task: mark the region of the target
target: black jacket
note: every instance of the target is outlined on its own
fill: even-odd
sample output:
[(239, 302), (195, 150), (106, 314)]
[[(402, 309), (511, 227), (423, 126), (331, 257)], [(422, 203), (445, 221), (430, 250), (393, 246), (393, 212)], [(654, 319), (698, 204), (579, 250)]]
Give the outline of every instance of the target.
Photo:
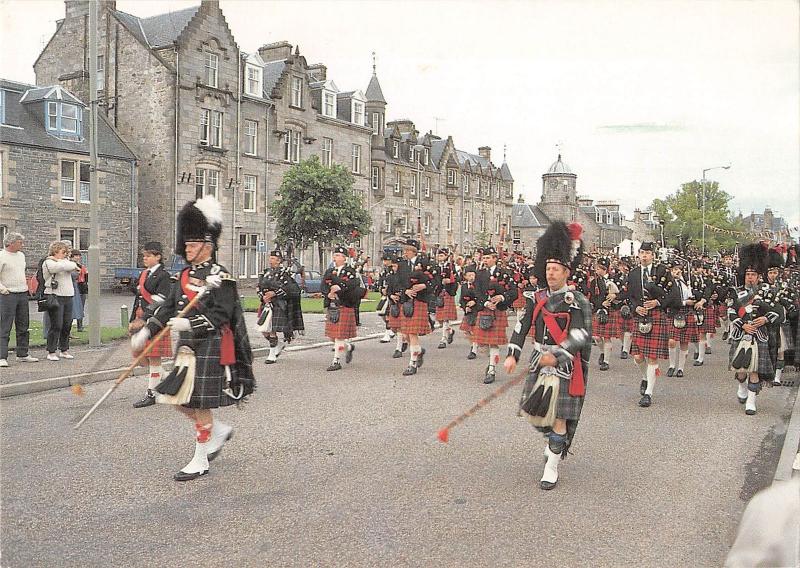
[[(169, 273), (161, 264), (158, 268), (147, 276), (144, 283), (144, 287), (147, 292), (152, 295), (159, 295), (166, 299), (170, 294), (174, 281)], [(146, 313), (151, 306), (142, 296), (137, 279), (136, 286), (136, 294), (130, 316), (129, 321), (134, 322), (138, 309)], [(149, 269), (144, 270), (149, 271)]]

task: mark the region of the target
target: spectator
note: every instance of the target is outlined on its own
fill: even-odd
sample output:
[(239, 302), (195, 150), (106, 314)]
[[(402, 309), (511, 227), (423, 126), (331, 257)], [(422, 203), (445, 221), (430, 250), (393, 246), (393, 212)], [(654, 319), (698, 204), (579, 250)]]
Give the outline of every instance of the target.
[[(77, 282), (77, 287), (76, 296), (79, 296), (81, 308), (80, 312), (81, 316), (76, 315), (77, 311), (73, 313), (73, 318), (77, 320), (77, 331), (80, 332), (84, 331), (84, 320), (86, 316), (86, 300), (88, 293), (88, 270), (82, 263), (82, 253), (78, 250), (73, 250), (70, 259), (78, 265), (78, 272), (73, 276)], [(75, 304), (73, 302), (73, 310)]]
[(80, 251), (76, 250), (72, 250), (69, 254), (70, 261), (74, 262), (79, 269), (71, 273), (72, 284), (74, 294), (72, 300), (72, 320), (70, 320), (70, 332), (72, 327), (72, 321), (76, 319), (79, 323), (79, 328), (82, 328), (82, 323), (84, 315), (83, 301), (79, 289), (78, 281), (81, 266), (79, 262), (81, 257)]
[(17, 361), (26, 362), (37, 362), (38, 358), (29, 355), (29, 323), (28, 290), (25, 271), (26, 265), (25, 257), (21, 250), (24, 245), (24, 238), (21, 234), (12, 232), (8, 234), (4, 240), (4, 249), (0, 251), (0, 367), (8, 367), (8, 348), (12, 324), (15, 328)]
[[(69, 352), (69, 343), (72, 320), (72, 313), (74, 290), (71, 273), (78, 270), (77, 265), (66, 258), (71, 247), (62, 241), (54, 241), (49, 248), (48, 255), (43, 264), (43, 273), (45, 285), (44, 293), (56, 295), (58, 307), (48, 312), (50, 324), (47, 336), (48, 361), (57, 361), (61, 358), (66, 359), (75, 359)], [(60, 351), (57, 355), (56, 349)]]

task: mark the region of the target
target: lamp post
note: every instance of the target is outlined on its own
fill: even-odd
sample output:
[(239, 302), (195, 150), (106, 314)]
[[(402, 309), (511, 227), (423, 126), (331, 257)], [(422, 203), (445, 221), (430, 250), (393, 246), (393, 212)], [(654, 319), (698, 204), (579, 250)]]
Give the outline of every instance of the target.
[(413, 148), (415, 154), (416, 172), (417, 209), (417, 222), (418, 236), (421, 243), (423, 241), (422, 230), (422, 222), (421, 217), (422, 213), (421, 188), (421, 165), (420, 156), (423, 155), (424, 150), (424, 146), (420, 144), (415, 144)]
[(706, 199), (705, 194), (706, 172), (717, 169), (723, 169), (728, 170), (731, 166), (730, 162), (728, 165), (708, 168), (702, 170), (702, 218), (701, 255), (705, 253), (705, 225)]

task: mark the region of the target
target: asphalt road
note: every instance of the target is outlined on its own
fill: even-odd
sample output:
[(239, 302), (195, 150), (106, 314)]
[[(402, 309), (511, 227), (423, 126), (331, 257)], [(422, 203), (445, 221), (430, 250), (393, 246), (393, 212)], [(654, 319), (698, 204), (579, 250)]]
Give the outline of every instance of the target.
[(769, 388), (759, 398), (759, 414), (748, 418), (735, 397), (735, 383), (724, 369), (724, 346), (718, 341), (703, 368), (691, 368), (684, 379), (661, 379), (651, 409), (638, 408), (638, 381), (633, 362), (613, 358), (611, 372), (599, 373), (593, 360), (587, 399), (571, 456), (561, 465), (559, 487), (547, 493), (539, 489), (544, 439), (516, 414), (517, 387), (453, 431), (447, 446), (433, 440), (438, 428), (494, 388), (481, 384), (484, 361), (466, 361), (467, 345), (460, 337), (445, 351), (437, 351), (438, 333), (424, 341), (429, 353), (419, 374), (408, 379), (399, 375), (407, 362), (390, 358), (391, 347), (372, 341), (358, 344), (354, 362), (338, 373), (325, 373), (331, 354), (326, 348), (289, 354), (270, 368), (257, 360), (259, 390), (243, 409), (225, 408), (217, 414), (235, 426), (235, 435), (206, 477), (180, 485), (170, 477), (192, 457), (192, 424), (169, 408), (130, 409), (142, 386), (128, 380), (77, 433), (70, 428), (109, 386), (108, 382), (89, 385), (83, 398), (62, 390), (2, 400), (2, 566), (508, 566), (537, 565), (586, 566), (721, 566), (747, 499), (771, 480), (795, 389)]

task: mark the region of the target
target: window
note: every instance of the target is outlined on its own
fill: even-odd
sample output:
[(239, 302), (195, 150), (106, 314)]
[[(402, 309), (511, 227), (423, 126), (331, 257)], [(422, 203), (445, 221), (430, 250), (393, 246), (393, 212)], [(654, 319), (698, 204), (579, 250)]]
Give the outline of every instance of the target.
[(601, 211), (600, 210), (596, 210), (596, 222), (598, 223), (602, 223), (603, 216)]
[(243, 210), (246, 212), (256, 212), (257, 183), (257, 176), (251, 175), (244, 175), (243, 184)]
[(77, 248), (79, 250), (84, 254), (88, 252), (89, 246), (89, 240), (90, 232), (88, 228), (77, 228), (61, 228), (59, 232), (59, 240), (68, 241), (73, 249)]
[(80, 124), (82, 117), (77, 106), (72, 104), (52, 102), (47, 102), (47, 129), (68, 134), (80, 134)]
[(371, 176), (371, 186), (373, 190), (378, 190), (380, 187), (380, 168), (377, 166), (373, 166), (371, 170), (372, 175)]
[(426, 213), (424, 217), (423, 228), (424, 234), (428, 235), (429, 234), (430, 234), (432, 222), (432, 216), (430, 213)]
[(324, 99), (323, 110), (323, 114), (329, 117), (336, 118), (337, 114), (336, 105), (336, 97), (334, 93), (329, 91), (324, 91), (323, 97)]
[(207, 51), (204, 54), (205, 85), (216, 88), (218, 87), (218, 55)]
[(481, 212), (479, 219), (479, 232), (484, 232), (486, 229), (486, 219), (485, 212)]
[(5, 239), (8, 234), (8, 227), (5, 225), (0, 225), (0, 243), (6, 242), (5, 241)]
[(286, 135), (284, 137), (284, 160), (290, 162), (299, 163), (300, 159), (300, 143), (301, 133), (290, 129), (286, 131)]
[(58, 130), (58, 103), (52, 102), (48, 102), (47, 105), (48, 123), (47, 121), (48, 129), (53, 130)]
[(513, 244), (517, 245), (520, 244), (521, 240), (521, 230), (513, 230), (512, 233), (512, 240)]
[(322, 151), (322, 162), (324, 166), (330, 167), (332, 164), (333, 140), (330, 138), (323, 138)]
[(415, 160), (415, 150), (414, 146), (409, 143), (408, 161), (413, 163)]
[(372, 114), (372, 126), (374, 135), (379, 135), (381, 131), (380, 117), (380, 113), (374, 112)]
[(293, 77), (291, 85), (291, 105), (297, 107), (301, 108), (303, 101), (303, 83), (302, 79), (297, 77)]
[(397, 141), (393, 141), (392, 156), (393, 158), (397, 159), (399, 156), (399, 142)]
[(364, 111), (364, 106), (362, 102), (353, 101), (352, 115), (353, 117), (353, 123), (359, 125), (364, 125), (365, 118)]
[(417, 194), (417, 178), (416, 176), (412, 176), (411, 180), (410, 195), (412, 196), (416, 196)]
[(403, 231), (404, 233), (408, 233), (410, 228), (409, 217), (409, 216), (408, 212), (404, 212), (403, 215)]
[(253, 120), (245, 120), (244, 123), (245, 146), (244, 151), (245, 154), (253, 155), (257, 155), (257, 144), (258, 122)]
[(423, 184), (424, 192), (424, 197), (429, 198), (431, 197), (431, 185), (430, 181), (431, 181), (429, 176), (424, 177), (424, 186)]
[(5, 122), (5, 91), (1, 89), (0, 90), (0, 124), (4, 124)]
[(361, 146), (353, 143), (352, 148), (352, 173), (361, 173)]
[(423, 164), (427, 166), (429, 163), (430, 153), (429, 148), (425, 147), (423, 153)]
[(447, 231), (452, 231), (453, 223), (453, 210), (452, 208), (448, 208), (447, 213), (447, 219), (446, 223)]
[(254, 96), (261, 97), (263, 96), (262, 75), (262, 68), (248, 64), (246, 67), (246, 94)]
[(96, 81), (98, 90), (104, 90), (105, 80), (105, 72), (104, 55), (97, 55), (96, 64)]
[(392, 215), (391, 211), (385, 211), (384, 226), (384, 232), (389, 233), (393, 232), (392, 231)]
[[(77, 199), (82, 203), (90, 203), (90, 170), (88, 162), (80, 162), (69, 160), (61, 160), (61, 200), (67, 202), (76, 202)], [(76, 179), (76, 172), (78, 176)]]
[[(4, 194), (4, 175), (5, 153), (2, 151), (0, 151), (0, 198), (2, 198)], [(3, 239), (0, 239), (0, 243), (4, 243)]]
[(395, 182), (394, 187), (394, 194), (396, 195), (400, 195), (401, 193), (401, 174), (400, 172), (396, 172)]
[(469, 179), (467, 175), (462, 175), (462, 184), (463, 192), (464, 196), (469, 194)]
[(217, 198), (219, 174), (218, 170), (214, 170), (201, 168), (197, 168), (195, 178), (196, 178), (195, 187), (196, 199), (199, 199), (205, 196), (211, 195)]
[(500, 199), (501, 195), (501, 189), (499, 185), (497, 184), (495, 184), (495, 197), (496, 199)]
[(467, 210), (464, 213), (463, 228), (463, 232), (467, 233), (470, 232), (471, 228), (471, 211)]
[(496, 214), (495, 221), (495, 234), (500, 234), (501, 216), (500, 214)]
[(456, 183), (456, 170), (454, 169), (448, 169), (447, 172), (447, 184), (450, 185), (455, 185)]
[(221, 148), (222, 144), (222, 135), (223, 113), (218, 111), (214, 111), (206, 109), (201, 109), (200, 140), (200, 145), (211, 146), (217, 148)]
[(259, 276), (258, 256), (256, 250), (258, 238), (258, 234), (240, 234), (239, 243), (239, 271), (238, 273), (240, 278), (245, 278), (249, 277), (254, 278)]

